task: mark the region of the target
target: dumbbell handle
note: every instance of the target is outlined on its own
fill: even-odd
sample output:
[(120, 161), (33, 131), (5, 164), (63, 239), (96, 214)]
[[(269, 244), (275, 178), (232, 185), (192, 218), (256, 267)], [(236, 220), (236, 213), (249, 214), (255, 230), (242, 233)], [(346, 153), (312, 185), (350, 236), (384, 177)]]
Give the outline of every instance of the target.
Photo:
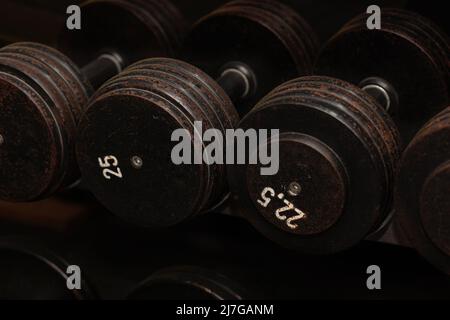
[(112, 52), (101, 55), (96, 59), (91, 62), (82, 68), (82, 72), (94, 88), (94, 89), (98, 89), (102, 85), (108, 80), (118, 74), (121, 73), (125, 66), (124, 60), (119, 54)]
[(363, 90), (377, 100), (382, 107), (391, 114), (395, 113), (398, 108), (399, 102), (399, 98), (397, 93), (394, 87), (390, 83), (383, 79), (378, 77), (368, 77), (362, 81), (359, 85)]
[(255, 75), (249, 66), (243, 63), (239, 62), (230, 62), (225, 65), (221, 70), (219, 78), (216, 79), (216, 81), (224, 90), (235, 105), (240, 101), (247, 99), (253, 95), (256, 89), (257, 84)]
[[(222, 87), (233, 103), (237, 103), (242, 100), (250, 97), (254, 92), (256, 88), (256, 79), (250, 68), (245, 64), (238, 62), (231, 62), (223, 67), (220, 75), (217, 79), (218, 84)], [(82, 72), (94, 88), (97, 89), (109, 79), (122, 72), (125, 66), (125, 62), (119, 54), (112, 52), (100, 55), (99, 57), (83, 67)]]
[[(236, 104), (240, 101), (250, 98), (255, 91), (257, 86), (256, 78), (250, 67), (243, 63), (239, 62), (231, 62), (224, 66), (220, 75), (216, 80), (219, 85), (223, 88), (234, 104)], [(395, 88), (382, 78), (374, 77), (368, 77), (362, 81), (359, 85), (363, 90), (377, 100), (382, 107), (391, 114), (397, 110), (399, 102), (399, 98)]]
[[(249, 66), (239, 62), (232, 62), (225, 65), (216, 81), (222, 87), (233, 103), (237, 103), (242, 100), (250, 97), (254, 92), (256, 88), (256, 79)], [(111, 78), (123, 71), (125, 63), (119, 54), (113, 52), (103, 54), (82, 68), (82, 72), (94, 88), (97, 89), (104, 83)]]

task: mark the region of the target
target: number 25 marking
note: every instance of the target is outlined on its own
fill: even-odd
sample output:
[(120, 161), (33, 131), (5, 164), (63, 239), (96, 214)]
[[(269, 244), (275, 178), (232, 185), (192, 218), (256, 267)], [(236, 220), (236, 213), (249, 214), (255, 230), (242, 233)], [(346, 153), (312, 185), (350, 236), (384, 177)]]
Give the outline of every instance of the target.
[(106, 156), (102, 158), (98, 158), (100, 168), (103, 168), (103, 175), (105, 179), (110, 180), (114, 177), (121, 179), (123, 176), (120, 168), (118, 159), (114, 156), (110, 155), (111, 156)]

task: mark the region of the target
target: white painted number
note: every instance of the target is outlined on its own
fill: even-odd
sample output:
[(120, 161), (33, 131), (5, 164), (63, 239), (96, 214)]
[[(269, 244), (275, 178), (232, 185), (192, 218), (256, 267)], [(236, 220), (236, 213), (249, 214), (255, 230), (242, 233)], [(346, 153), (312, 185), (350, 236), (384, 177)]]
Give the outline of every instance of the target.
[(270, 194), (271, 197), (274, 197), (275, 195), (275, 191), (271, 188), (267, 188), (269, 187), (265, 188), (261, 194), (263, 201), (259, 200), (257, 200), (258, 203), (265, 208), (270, 204), (271, 200), (272, 199), (268, 197), (267, 194)]
[(107, 180), (111, 180), (113, 176), (120, 179), (124, 177), (123, 176), (120, 168), (118, 159), (114, 156), (106, 156), (102, 158), (98, 158), (100, 168), (103, 168), (103, 175)]
[[(277, 209), (274, 214), (276, 218), (281, 221), (285, 221), (287, 226), (291, 229), (296, 229), (300, 226), (294, 222), (307, 218), (306, 215), (301, 209), (296, 208), (294, 204), (286, 199), (285, 198), (285, 194), (281, 193), (276, 197), (283, 202), (285, 206)], [(262, 200), (256, 200), (262, 207), (267, 208), (270, 203), (276, 194), (275, 190), (269, 187), (266, 187), (261, 194)], [(290, 211), (294, 211), (296, 213), (294, 216), (287, 218), (289, 217), (285, 214)]]

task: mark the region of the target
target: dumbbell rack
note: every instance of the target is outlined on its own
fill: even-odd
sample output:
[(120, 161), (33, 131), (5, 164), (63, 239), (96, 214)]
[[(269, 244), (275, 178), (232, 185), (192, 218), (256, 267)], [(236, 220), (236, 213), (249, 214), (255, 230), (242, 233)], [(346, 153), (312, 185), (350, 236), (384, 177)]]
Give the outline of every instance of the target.
[[(78, 188), (56, 193), (49, 198), (26, 204), (15, 204), (0, 202), (0, 257), (6, 257), (9, 264), (0, 264), (0, 298), (65, 299), (85, 300), (98, 299), (186, 299), (190, 298), (241, 299), (436, 299), (448, 298), (449, 278), (445, 274), (448, 270), (445, 242), (447, 238), (434, 232), (436, 221), (430, 218), (426, 225), (432, 240), (427, 244), (410, 242), (411, 233), (418, 239), (424, 236), (416, 224), (406, 231), (395, 225), (383, 225), (364, 241), (347, 251), (330, 256), (307, 255), (309, 248), (300, 253), (287, 250), (264, 238), (239, 216), (245, 216), (240, 199), (229, 196), (208, 214), (172, 227), (149, 231), (126, 223), (114, 216), (95, 200), (82, 182)], [(36, 8), (31, 9), (15, 2), (7, 0), (5, 7), (12, 10), (40, 13), (46, 20), (38, 34), (14, 33), (2, 34), (2, 22), (11, 25), (16, 22), (7, 20), (0, 22), (0, 45), (25, 40), (40, 40), (52, 45), (55, 25), (63, 23), (62, 15)], [(175, 68), (190, 68), (178, 63), (159, 60), (149, 61), (133, 65), (126, 75), (159, 71), (160, 65), (166, 65), (176, 77), (183, 73)], [(68, 265), (79, 265), (83, 271), (83, 290), (66, 290), (64, 273)], [(386, 287), (378, 291), (371, 291), (366, 288), (367, 266), (375, 264), (381, 266)], [(429, 186), (426, 201), (439, 210), (432, 195), (443, 197), (438, 188), (449, 184), (436, 179), (434, 185)], [(20, 268), (10, 272), (15, 266), (26, 263), (40, 270), (34, 274)], [(99, 95), (123, 82), (120, 76), (110, 81)], [(43, 260), (50, 261), (60, 276), (46, 270), (47, 265), (41, 269)], [(43, 283), (50, 283), (44, 296), (35, 289)], [(440, 272), (416, 253), (418, 247), (421, 254), (444, 272)], [(185, 69), (198, 77), (202, 77), (200, 69)], [(78, 55), (75, 59), (81, 65), (90, 60)], [(201, 65), (208, 74), (207, 62), (195, 61), (197, 66)], [(447, 118), (448, 113), (442, 113), (432, 124)], [(290, 90), (298, 84), (294, 83), (278, 90)], [(354, 91), (358, 89), (343, 84), (344, 90)], [(402, 212), (401, 219), (408, 219), (408, 213)], [(209, 12), (199, 3), (202, 14)], [(439, 252), (431, 242), (442, 246)], [(190, 63), (196, 60), (189, 51)], [(406, 160), (402, 161), (408, 166), (415, 167)], [(14, 287), (19, 280), (23, 287)], [(415, 139), (420, 142), (425, 133)], [(399, 198), (404, 190), (396, 191)], [(308, 78), (310, 84), (318, 79)], [(272, 102), (269, 95), (265, 102)], [(191, 282), (198, 283), (193, 289)], [(188, 107), (180, 103), (179, 108)], [(218, 84), (224, 86), (219, 78)]]

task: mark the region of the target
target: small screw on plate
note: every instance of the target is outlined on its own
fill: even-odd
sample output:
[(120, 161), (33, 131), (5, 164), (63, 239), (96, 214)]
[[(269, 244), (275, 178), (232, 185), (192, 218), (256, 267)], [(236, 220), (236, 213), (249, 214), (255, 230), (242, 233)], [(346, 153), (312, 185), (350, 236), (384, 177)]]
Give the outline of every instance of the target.
[(291, 182), (288, 188), (288, 192), (290, 195), (295, 197), (296, 196), (300, 195), (301, 191), (302, 193), (302, 188), (300, 184), (296, 182)]
[(139, 156), (135, 156), (131, 158), (131, 162), (132, 166), (136, 169), (141, 169), (143, 166), (143, 162), (142, 158), (138, 157)]

